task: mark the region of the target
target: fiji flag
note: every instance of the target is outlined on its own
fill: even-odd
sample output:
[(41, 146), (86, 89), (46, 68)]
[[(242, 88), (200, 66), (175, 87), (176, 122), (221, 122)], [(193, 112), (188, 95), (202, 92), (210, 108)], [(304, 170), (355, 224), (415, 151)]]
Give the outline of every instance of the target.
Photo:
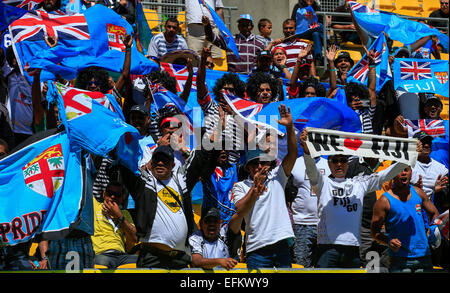
[(342, 102), (335, 100), (320, 97), (295, 99), (269, 103), (264, 105), (251, 101), (232, 96), (228, 94), (223, 95), (235, 113), (243, 118), (248, 122), (277, 130), (278, 134), (284, 134), (286, 129), (275, 121), (279, 116), (279, 112), (278, 107), (283, 104), (290, 108), (295, 127), (301, 131), (305, 126), (352, 132), (361, 132), (361, 123), (357, 114), (350, 108), (346, 106), (343, 107)]
[(49, 83), (48, 97), (50, 96), (50, 102), (54, 99), (56, 99), (62, 122), (68, 133), (71, 143), (91, 153), (101, 156), (108, 156), (109, 152), (116, 148), (118, 159), (128, 168), (132, 171), (138, 174), (138, 163), (142, 155), (139, 145), (140, 134), (136, 128), (126, 123), (121, 109), (114, 97), (98, 92), (92, 92), (78, 89), (63, 85), (59, 83)]
[[(392, 73), (389, 65), (388, 56), (388, 48), (385, 36), (382, 32), (369, 49), (369, 51), (374, 50), (375, 52), (375, 61), (377, 81), (376, 84), (376, 92), (380, 91), (385, 83), (392, 78)], [(347, 82), (353, 82), (360, 83), (368, 87), (369, 64), (369, 60), (366, 53), (362, 58), (350, 71), (347, 78)]]
[(393, 65), (394, 75), (394, 89), (401, 88), (408, 92), (419, 93), (436, 93), (444, 96), (449, 97), (449, 84), (448, 80), (449, 72), (449, 63), (445, 60), (423, 59), (419, 59), (405, 58), (407, 59), (396, 58)]
[(445, 128), (444, 120), (423, 119), (417, 120), (413, 120), (405, 119), (404, 123), (408, 130), (408, 137), (413, 137), (417, 133), (422, 131), (433, 137), (438, 137), (445, 136), (446, 131)]
[(3, 3), (8, 5), (17, 7), (26, 10), (30, 11), (35, 9), (43, 0), (2, 0)]
[(449, 37), (438, 30), (426, 24), (399, 17), (398, 15), (382, 11), (372, 9), (364, 5), (354, 1), (349, 2), (354, 19), (361, 28), (372, 37), (377, 37), (384, 31), (388, 35), (390, 39), (398, 41), (406, 45), (409, 45), (426, 36), (436, 35), (443, 46), (448, 50), (449, 48)]
[(57, 130), (49, 130), (35, 135), (24, 142), (25, 146), (0, 160), (0, 242), (7, 245), (12, 245), (30, 240), (38, 234), (44, 234), (47, 239), (53, 239), (64, 238), (70, 231), (71, 226), (76, 225), (79, 220), (79, 215), (84, 201), (85, 171), (80, 149), (72, 145), (66, 132), (55, 133)]
[(147, 49), (151, 40), (153, 36), (152, 32), (149, 26), (146, 18), (144, 13), (142, 4), (140, 0), (136, 0), (135, 14), (136, 16), (136, 28), (135, 41), (138, 51), (147, 56)]
[[(14, 22), (9, 27), (16, 56), (23, 74), (31, 84), (32, 78), (26, 73), (28, 69), (37, 68), (43, 69), (42, 81), (55, 79), (53, 75), (45, 73), (46, 71), (61, 75), (68, 80), (75, 78), (77, 72), (90, 66), (98, 66), (111, 71), (121, 72), (125, 56), (123, 39), (126, 34), (132, 34), (133, 30), (129, 23), (112, 10), (102, 5), (96, 5), (86, 10), (83, 14), (63, 15), (50, 14), (40, 11), (29, 12)], [(135, 45), (131, 47), (131, 74), (147, 74), (158, 68), (157, 64), (151, 61), (138, 51)], [(43, 37), (54, 36), (58, 38), (58, 45), (50, 49)], [(60, 70), (63, 66), (67, 70)], [(104, 16), (99, 19), (98, 15)]]
[(296, 13), (296, 35), (300, 35), (310, 30), (314, 30), (318, 28), (319, 26), (318, 19), (315, 13), (315, 12), (311, 6), (310, 6), (303, 8), (299, 8)]
[(236, 45), (235, 41), (231, 33), (226, 26), (223, 21), (220, 17), (214, 10), (214, 9), (205, 2), (207, 1), (202, 0), (198, 0), (198, 1), (200, 5), (204, 5), (209, 11), (216, 25), (224, 39), (226, 43), (228, 48), (233, 51), (233, 52), (239, 60), (239, 52)]

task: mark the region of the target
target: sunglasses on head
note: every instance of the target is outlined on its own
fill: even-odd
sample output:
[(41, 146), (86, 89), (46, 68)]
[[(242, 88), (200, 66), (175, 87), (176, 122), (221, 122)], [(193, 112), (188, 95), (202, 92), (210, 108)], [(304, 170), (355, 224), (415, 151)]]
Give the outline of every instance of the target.
[(334, 164), (341, 163), (343, 164), (348, 163), (348, 159), (344, 157), (341, 157), (337, 158), (334, 157), (328, 160)]

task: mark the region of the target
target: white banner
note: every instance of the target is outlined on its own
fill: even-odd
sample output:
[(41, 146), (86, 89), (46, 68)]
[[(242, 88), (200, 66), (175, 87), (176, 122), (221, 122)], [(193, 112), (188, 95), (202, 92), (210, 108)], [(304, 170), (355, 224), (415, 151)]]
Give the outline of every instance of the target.
[(334, 155), (339, 154), (353, 156), (377, 158), (381, 160), (390, 160), (404, 163), (414, 167), (418, 155), (416, 149), (418, 140), (410, 138), (401, 138), (386, 136), (374, 135), (359, 133), (353, 133), (337, 131), (333, 130), (307, 127), (308, 135), (306, 143), (312, 157), (316, 157), (324, 155)]

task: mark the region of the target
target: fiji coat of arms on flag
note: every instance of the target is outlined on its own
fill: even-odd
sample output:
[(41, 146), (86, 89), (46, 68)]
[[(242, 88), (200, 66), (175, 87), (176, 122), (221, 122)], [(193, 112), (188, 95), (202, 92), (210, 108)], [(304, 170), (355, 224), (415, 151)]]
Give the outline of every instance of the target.
[(24, 179), (27, 186), (34, 191), (49, 198), (52, 198), (54, 194), (63, 184), (65, 171), (64, 160), (62, 149), (60, 144), (48, 148), (22, 168), (23, 171)]

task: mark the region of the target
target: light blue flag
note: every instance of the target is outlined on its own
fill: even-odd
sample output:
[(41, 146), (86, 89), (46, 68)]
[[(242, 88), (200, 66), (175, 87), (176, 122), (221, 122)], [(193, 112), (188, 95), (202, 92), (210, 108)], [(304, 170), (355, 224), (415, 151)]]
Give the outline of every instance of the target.
[(419, 93), (434, 93), (449, 97), (449, 83), (448, 79), (449, 75), (449, 62), (446, 60), (420, 59), (404, 58), (406, 59), (396, 58), (394, 61), (393, 69), (394, 73), (394, 85), (395, 89), (400, 88), (408, 92)]
[(319, 28), (319, 24), (318, 19), (315, 13), (315, 12), (311, 6), (309, 6), (302, 8), (298, 8), (298, 9), (296, 13), (296, 35), (300, 35), (307, 32), (311, 30), (315, 30)]
[(81, 156), (81, 150), (71, 145), (66, 132), (55, 133), (55, 130), (41, 132), (25, 141), (28, 145), (0, 160), (0, 242), (7, 245), (12, 245), (27, 241), (42, 233), (48, 239), (64, 238), (78, 221), (84, 200), (84, 169)]
[(207, 1), (202, 0), (198, 0), (200, 5), (204, 5), (209, 11), (216, 25), (224, 39), (229, 49), (232, 50), (236, 57), (239, 59), (239, 52), (236, 45), (235, 41), (231, 33), (226, 26), (220, 16), (216, 13), (214, 9), (205, 2)]
[(433, 139), (432, 144), (432, 151), (430, 155), (430, 157), (439, 162), (445, 165), (448, 170), (449, 166), (449, 120), (444, 120), (445, 132), (445, 136), (441, 137), (437, 137)]
[[(380, 34), (376, 40), (372, 44), (368, 50), (375, 50), (376, 81), (376, 92), (379, 92), (387, 81), (392, 79), (392, 74), (391, 69), (389, 65), (389, 52), (385, 36), (384, 34)], [(368, 87), (369, 65), (369, 59), (365, 53), (360, 61), (348, 72), (347, 82), (353, 82), (360, 83)]]
[(69, 135), (71, 143), (89, 152), (103, 157), (108, 156), (109, 152), (116, 148), (118, 160), (133, 172), (138, 173), (138, 163), (142, 156), (142, 152), (139, 146), (140, 133), (136, 128), (126, 123), (121, 109), (114, 97), (98, 92), (91, 92), (70, 87), (57, 83), (49, 83), (49, 87), (48, 94), (50, 103), (56, 99), (62, 122)]
[[(53, 75), (60, 75), (64, 74), (63, 78), (70, 80), (76, 78), (76, 73), (90, 66), (97, 66), (115, 72), (122, 72), (125, 58), (123, 38), (126, 34), (132, 34), (133, 30), (130, 24), (113, 10), (101, 5), (95, 5), (81, 14), (67, 15), (49, 15), (50, 20), (46, 22), (46, 26), (42, 25), (39, 19), (41, 12), (36, 11), (27, 13), (20, 19), (12, 23), (9, 28), (14, 49), (23, 74), (31, 84), (33, 78), (27, 74), (28, 69), (39, 68), (44, 69), (41, 77), (42, 81), (55, 79)], [(158, 69), (158, 64), (146, 58), (143, 54), (139, 52), (134, 44), (131, 49), (131, 74), (146, 74)], [(56, 46), (50, 49), (43, 37), (48, 35), (54, 35), (58, 37), (58, 42)], [(63, 26), (58, 26), (58, 21), (67, 24)], [(50, 66), (50, 62), (59, 66)], [(67, 69), (61, 71), (62, 66)], [(46, 71), (52, 73), (47, 75)]]
[(435, 35), (439, 40), (442, 46), (448, 50), (449, 48), (449, 37), (438, 30), (426, 24), (402, 18), (395, 14), (373, 9), (354, 1), (350, 1), (350, 6), (354, 17), (359, 26), (372, 37), (378, 37), (383, 31), (388, 35), (390, 39), (398, 41), (406, 45), (412, 44), (423, 37)]

